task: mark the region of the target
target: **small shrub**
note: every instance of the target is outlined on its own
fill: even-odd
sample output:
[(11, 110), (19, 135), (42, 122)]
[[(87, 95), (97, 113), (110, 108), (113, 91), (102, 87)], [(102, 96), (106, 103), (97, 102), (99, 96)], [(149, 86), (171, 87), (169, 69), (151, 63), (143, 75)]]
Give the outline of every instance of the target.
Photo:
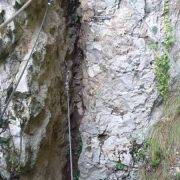
[(149, 42), (151, 43), (148, 43), (148, 48), (152, 50), (157, 50), (157, 46), (158, 48), (157, 43), (153, 42)]
[(168, 92), (169, 73), (168, 73), (170, 68), (168, 54), (167, 55), (166, 53), (161, 56), (156, 58), (155, 63), (155, 72), (157, 84), (157, 87), (159, 94), (163, 99), (163, 100), (167, 100)]
[(169, 71), (170, 67), (169, 60), (169, 51), (174, 42), (174, 37), (173, 32), (169, 18), (169, 1), (167, 0), (165, 0), (164, 4), (163, 17), (163, 24), (164, 34), (163, 47), (163, 51), (161, 56), (156, 57), (155, 62), (155, 73), (157, 85), (157, 89), (159, 93), (159, 94), (163, 99), (165, 102), (167, 99), (169, 82), (169, 76), (170, 78)]
[(125, 167), (125, 165), (119, 162), (119, 163), (116, 164), (116, 170), (119, 171), (123, 171)]

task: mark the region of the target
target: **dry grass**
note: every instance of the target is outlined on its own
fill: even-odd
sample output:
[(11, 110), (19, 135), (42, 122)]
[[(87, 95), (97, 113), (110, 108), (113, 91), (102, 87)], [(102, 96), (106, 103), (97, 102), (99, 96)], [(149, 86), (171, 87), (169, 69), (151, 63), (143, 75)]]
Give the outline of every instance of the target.
[(175, 98), (171, 98), (169, 102), (167, 102), (165, 110), (165, 114), (166, 114), (155, 126), (152, 132), (148, 141), (147, 155), (148, 155), (146, 162), (140, 170), (140, 179), (145, 180), (164, 180), (168, 180), (172, 179), (172, 175), (170, 175), (170, 169), (175, 163), (176, 165), (177, 157), (179, 156), (180, 148), (180, 97), (175, 96), (177, 97)]

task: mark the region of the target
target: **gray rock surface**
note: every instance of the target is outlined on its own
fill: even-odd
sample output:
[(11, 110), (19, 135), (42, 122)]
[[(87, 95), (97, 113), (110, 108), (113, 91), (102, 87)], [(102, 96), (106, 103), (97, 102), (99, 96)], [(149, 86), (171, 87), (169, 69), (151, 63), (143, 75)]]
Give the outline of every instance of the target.
[[(22, 180), (62, 180), (67, 179), (66, 173), (67, 165), (67, 108), (64, 89), (65, 73), (65, 60), (72, 70), (71, 77), (72, 82), (71, 89), (72, 112), (75, 105), (78, 111), (76, 115), (83, 117), (80, 124), (80, 129), (83, 146), (79, 161), (80, 180), (105, 180), (138, 179), (137, 174), (138, 167), (135, 163), (131, 153), (134, 142), (141, 144), (148, 135), (153, 126), (163, 114), (163, 108), (161, 100), (158, 96), (154, 72), (154, 66), (155, 52), (149, 47), (149, 43), (159, 43), (159, 48), (157, 53), (161, 53), (164, 34), (162, 25), (163, 7), (164, 1), (154, 0), (79, 0), (81, 4), (76, 13), (74, 11), (77, 7), (77, 1), (69, 1), (55, 0), (49, 12), (35, 50), (31, 59), (6, 113), (4, 119), (11, 121), (6, 132), (0, 134), (0, 138), (10, 138), (9, 151), (5, 151), (0, 146), (0, 176), (6, 179), (12, 178), (14, 170), (17, 171), (19, 164), (6, 161), (12, 149), (16, 149), (18, 160), (23, 169), (21, 177)], [(24, 11), (0, 33), (0, 110), (2, 110), (21, 72), (32, 49), (37, 32), (44, 13), (46, 1), (38, 0), (32, 2), (31, 6)], [(180, 48), (179, 44), (180, 38), (180, 4), (179, 0), (170, 1), (170, 17), (176, 41), (173, 46), (170, 53), (171, 75), (170, 90), (179, 78), (180, 72)], [(26, 0), (0, 0), (0, 23), (11, 17)], [(82, 16), (81, 29), (80, 33), (77, 14)], [(82, 62), (77, 55), (82, 48), (84, 58)], [(118, 164), (123, 165), (122, 169), (117, 169)], [(73, 65), (77, 68), (72, 71)], [(81, 119), (77, 117), (71, 120)]]
[[(159, 99), (156, 87), (153, 63), (155, 58), (155, 53), (147, 46), (151, 42), (162, 42), (163, 38), (162, 23), (163, 1), (155, 0), (140, 0), (132, 1), (122, 0), (118, 1), (114, 0), (101, 0), (97, 1), (81, 0), (81, 5), (83, 12), (81, 44), (85, 57), (83, 64), (83, 96), (85, 107), (85, 114), (81, 123), (80, 129), (82, 134), (83, 148), (79, 162), (80, 174), (80, 180), (101, 180), (99, 179), (115, 180), (125, 178), (133, 179), (134, 165), (131, 152), (134, 140), (139, 144), (144, 141), (153, 125), (157, 122), (162, 115), (162, 104), (158, 103)], [(179, 72), (179, 59), (175, 58), (179, 55), (179, 34), (178, 30), (179, 22), (179, 14), (178, 1), (171, 1), (171, 20), (177, 42), (173, 47), (171, 53), (171, 79), (177, 79)], [(117, 170), (116, 166), (119, 162), (125, 166), (124, 170)]]
[[(13, 178), (20, 165), (22, 168), (21, 179), (34, 179), (38, 180), (51, 179), (66, 179), (66, 172), (65, 168), (67, 164), (66, 155), (67, 155), (66, 120), (66, 98), (64, 90), (65, 76), (64, 62), (68, 59), (74, 49), (74, 43), (76, 39), (76, 34), (72, 34), (75, 28), (71, 21), (73, 11), (69, 11), (69, 3), (64, 4), (62, 1), (55, 0), (50, 8), (36, 47), (32, 57), (7, 110), (4, 119), (7, 119), (11, 122), (5, 132), (0, 134), (1, 139), (10, 137), (9, 150), (5, 151), (1, 145), (0, 150), (0, 176), (6, 179)], [(21, 73), (31, 52), (45, 11), (46, 1), (39, 0), (37, 1), (32, 1), (31, 5), (24, 11), (1, 32), (0, 37), (0, 89), (1, 111), (7, 100)], [(0, 12), (4, 11), (4, 21), (10, 18), (17, 10), (15, 5), (15, 1), (2, 0), (0, 3)], [(17, 155), (8, 160), (9, 155), (11, 150), (16, 151)], [(21, 162), (10, 162), (13, 158)], [(19, 5), (26, 1), (18, 1)]]

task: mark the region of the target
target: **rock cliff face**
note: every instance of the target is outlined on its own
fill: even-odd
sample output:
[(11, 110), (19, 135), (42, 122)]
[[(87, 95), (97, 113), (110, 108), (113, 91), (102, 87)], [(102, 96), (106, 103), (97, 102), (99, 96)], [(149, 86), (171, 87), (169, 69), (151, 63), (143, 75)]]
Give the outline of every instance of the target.
[[(18, 177), (19, 168), (23, 169), (21, 179), (66, 179), (66, 170), (67, 140), (66, 136), (67, 126), (66, 97), (64, 88), (65, 78), (65, 62), (71, 60), (69, 58), (73, 52), (77, 34), (78, 17), (74, 14), (77, 5), (76, 1), (67, 2), (56, 0), (50, 7), (33, 55), (23, 76), (3, 119), (11, 121), (5, 132), (1, 134), (1, 139), (6, 140), (10, 137), (13, 137), (1, 147), (0, 172), (1, 176), (6, 179)], [(33, 47), (37, 34), (47, 6), (47, 1), (32, 1), (31, 5), (14, 21), (9, 24), (1, 34), (0, 65), (0, 77), (1, 109), (2, 110), (18, 79)], [(6, 20), (14, 14), (22, 5), (23, 1), (8, 1), (4, 0), (0, 2), (0, 10), (3, 20)]]
[[(135, 144), (141, 145), (144, 141), (152, 127), (160, 118), (163, 114), (163, 103), (158, 94), (154, 70), (155, 57), (163, 51), (163, 40), (165, 36), (163, 25), (164, 1), (154, 0), (84, 0), (77, 1), (73, 0), (67, 1), (61, 0), (54, 0), (48, 11), (47, 16), (31, 59), (9, 106), (4, 116), (0, 121), (0, 129), (7, 129), (0, 134), (0, 178), (5, 179), (63, 180), (68, 179), (68, 152), (67, 129), (67, 103), (65, 89), (65, 82), (68, 68), (70, 72), (70, 97), (73, 151), (79, 151), (77, 145), (79, 140), (77, 136), (79, 127), (82, 141), (82, 151), (78, 163), (80, 174), (79, 180), (101, 180), (138, 179), (138, 168), (133, 159), (132, 152)], [(20, 75), (31, 52), (47, 5), (46, 1), (36, 0), (1, 32), (0, 37), (0, 110), (2, 111)], [(177, 85), (180, 71), (180, 49), (179, 45), (180, 37), (180, 4), (179, 0), (168, 0), (170, 11), (169, 16), (176, 41), (171, 48), (169, 53), (170, 61), (170, 80), (169, 87), (170, 91)], [(26, 1), (22, 0), (0, 0), (0, 23), (11, 17)], [(77, 156), (74, 154), (74, 166), (77, 170)]]
[[(124, 179), (139, 179), (133, 175), (136, 170), (131, 153), (134, 142), (141, 144), (147, 136), (153, 124), (155, 124), (162, 114), (162, 104), (158, 96), (155, 79), (154, 70), (154, 65), (155, 53), (149, 45), (153, 42), (159, 45), (163, 40), (164, 35), (163, 26), (163, 11), (165, 1), (153, 0), (136, 0), (132, 1), (122, 0), (102, 0), (96, 1), (90, 0), (81, 0), (81, 5), (83, 10), (81, 43), (85, 58), (83, 64), (83, 97), (85, 108), (85, 113), (80, 128), (82, 134), (83, 148), (79, 162), (79, 165), (81, 174), (80, 179), (86, 180), (105, 179), (109, 180)], [(180, 38), (178, 30), (180, 26), (179, 21), (179, 1), (169, 1), (170, 5), (170, 17), (177, 43), (172, 47), (170, 54), (171, 74), (171, 87), (178, 75), (179, 71), (179, 47), (178, 43)], [(116, 168), (119, 163), (122, 168)], [(162, 46), (158, 52), (159, 54), (162, 50)]]

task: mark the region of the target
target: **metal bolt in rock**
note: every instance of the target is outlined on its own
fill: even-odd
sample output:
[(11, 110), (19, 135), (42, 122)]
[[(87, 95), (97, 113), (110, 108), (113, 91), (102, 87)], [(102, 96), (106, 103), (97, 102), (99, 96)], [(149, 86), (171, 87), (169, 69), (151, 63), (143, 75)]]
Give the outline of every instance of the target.
[(53, 0), (48, 0), (48, 5), (51, 5), (53, 2)]

